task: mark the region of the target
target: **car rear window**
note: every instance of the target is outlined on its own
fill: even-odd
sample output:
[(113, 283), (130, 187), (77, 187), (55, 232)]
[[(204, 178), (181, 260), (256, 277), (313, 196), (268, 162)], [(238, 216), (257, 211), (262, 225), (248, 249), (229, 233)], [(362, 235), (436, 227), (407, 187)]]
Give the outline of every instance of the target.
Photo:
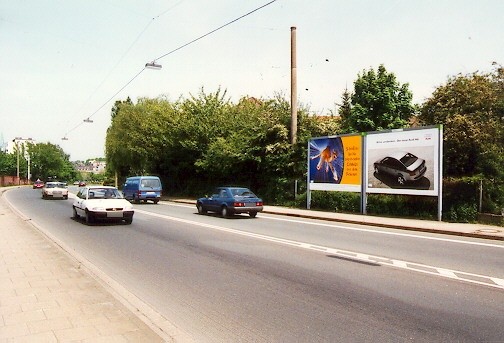
[(230, 190), (232, 191), (233, 196), (253, 197), (256, 197), (254, 193), (248, 189), (246, 188), (234, 188)]
[(401, 162), (407, 167), (414, 163), (418, 158), (412, 154), (410, 153), (408, 153), (401, 158)]
[(160, 188), (161, 186), (160, 181), (157, 179), (142, 179), (142, 187), (155, 188)]

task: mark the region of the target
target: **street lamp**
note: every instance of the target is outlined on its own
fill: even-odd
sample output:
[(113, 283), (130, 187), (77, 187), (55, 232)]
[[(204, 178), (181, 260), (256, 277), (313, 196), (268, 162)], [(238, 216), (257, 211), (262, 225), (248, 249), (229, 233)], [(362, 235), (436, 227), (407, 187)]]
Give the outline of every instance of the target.
[(154, 61), (150, 62), (149, 62), (145, 64), (145, 68), (154, 69), (158, 70), (162, 68), (162, 65), (158, 64)]

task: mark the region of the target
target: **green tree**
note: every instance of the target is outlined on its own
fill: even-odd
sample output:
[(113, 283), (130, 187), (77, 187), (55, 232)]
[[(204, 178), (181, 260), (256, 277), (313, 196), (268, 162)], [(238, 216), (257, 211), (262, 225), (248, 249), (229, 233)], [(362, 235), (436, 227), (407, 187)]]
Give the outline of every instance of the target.
[(389, 73), (382, 64), (377, 71), (372, 69), (362, 72), (354, 83), (354, 91), (351, 97), (351, 107), (348, 112), (348, 95), (346, 90), (343, 96), (343, 102), (346, 106), (343, 108), (342, 125), (343, 131), (347, 133), (351, 132), (378, 131), (382, 130), (407, 127), (410, 119), (415, 112), (416, 108), (412, 103), (412, 93), (408, 90), (409, 84), (400, 84), (393, 73)]
[(444, 176), (452, 179), (451, 183), (458, 187), (455, 181), (468, 185), (473, 185), (473, 190), (471, 194), (467, 194), (461, 199), (456, 192), (452, 192), (455, 200), (450, 210), (456, 216), (459, 208), (471, 206), (476, 209), (476, 200), (469, 202), (470, 197), (476, 198), (477, 188), (481, 179), (484, 188), (483, 211), (499, 213), (504, 206), (504, 171), (502, 167), (504, 163), (504, 69), (497, 65), (491, 73), (475, 73), (450, 77), (445, 84), (438, 87), (430, 98), (423, 104), (419, 118), (422, 124), (428, 125), (437, 124), (443, 124), (444, 130), (443, 168)]
[(446, 176), (471, 176), (479, 174), (494, 178), (504, 179), (504, 172), (502, 168), (504, 164), (504, 87), (503, 68), (499, 67), (492, 73), (481, 74), (475, 73), (450, 77), (445, 85), (438, 87), (430, 98), (423, 104), (419, 118), (422, 124), (428, 125), (439, 124), (444, 124), (444, 170)]
[(173, 121), (174, 110), (169, 102), (161, 98), (152, 99), (140, 98), (136, 105), (127, 101), (115, 106), (112, 115), (112, 122), (107, 132), (106, 141), (106, 152), (107, 168), (112, 171), (117, 172), (121, 178), (133, 175), (141, 175), (147, 173), (155, 173), (168, 142), (172, 136), (169, 129)]
[(28, 151), (30, 158), (32, 179), (36, 179), (38, 178), (45, 180), (49, 177), (55, 177), (60, 180), (75, 180), (77, 173), (71, 162), (69, 160), (69, 155), (65, 154), (65, 153), (60, 146), (49, 143), (40, 143), (34, 144), (28, 143)]
[(12, 176), (16, 175), (17, 171), (17, 157), (15, 153), (11, 154), (8, 154), (4, 152), (0, 151), (0, 175), (8, 175)]

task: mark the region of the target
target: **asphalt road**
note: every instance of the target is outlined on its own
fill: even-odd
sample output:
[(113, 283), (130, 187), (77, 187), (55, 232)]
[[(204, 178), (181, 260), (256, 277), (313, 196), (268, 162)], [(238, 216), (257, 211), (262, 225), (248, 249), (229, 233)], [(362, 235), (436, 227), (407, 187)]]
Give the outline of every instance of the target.
[[(504, 290), (486, 285), (487, 278), (504, 279), (504, 243), (500, 242), (417, 233), (299, 219), (262, 214), (254, 219), (244, 215), (227, 220), (213, 215), (197, 216), (195, 207), (169, 203), (135, 205), (136, 212), (132, 225), (89, 225), (72, 219), (71, 200), (41, 200), (39, 190), (22, 188), (8, 191), (5, 195), (16, 207), (155, 309), (188, 335), (201, 342), (374, 342), (503, 341)], [(375, 263), (378, 259), (391, 263)]]

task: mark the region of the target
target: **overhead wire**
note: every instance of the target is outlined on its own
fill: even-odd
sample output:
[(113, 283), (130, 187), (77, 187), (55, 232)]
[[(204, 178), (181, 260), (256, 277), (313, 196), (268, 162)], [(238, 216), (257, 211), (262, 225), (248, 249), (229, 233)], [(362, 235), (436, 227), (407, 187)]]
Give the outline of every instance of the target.
[(153, 60), (155, 61), (159, 60), (181, 49), (186, 47), (191, 44), (195, 43), (197, 41), (201, 40), (201, 39), (210, 35), (220, 30), (225, 27), (230, 25), (235, 22), (240, 20), (263, 8), (268, 6), (278, 0), (273, 0), (269, 2), (243, 15), (231, 21), (226, 23), (215, 29), (185, 44), (181, 45), (181, 46), (166, 53), (155, 59)]
[[(228, 26), (258, 11), (268, 6), (277, 1), (278, 0), (272, 0), (267, 3), (248, 12), (247, 13), (224, 24), (215, 29), (212, 30), (207, 33), (196, 38), (160, 56), (152, 61), (157, 61), (198, 41)], [(89, 116), (84, 120), (88, 120), (92, 117), (106, 105), (116, 96), (137, 78), (146, 68), (145, 65), (139, 72), (124, 85), (96, 110)], [(66, 140), (68, 135), (82, 125), (84, 121), (82, 121), (73, 128), (66, 133), (62, 139)], [(153, 20), (159, 17), (167, 12), (171, 9), (179, 4), (184, 0), (178, 1), (178, 3), (156, 17), (151, 20)], [(145, 31), (150, 24), (149, 24), (139, 36)], [(133, 44), (135, 44), (139, 37), (138, 36)]]
[[(84, 104), (88, 103), (89, 101), (94, 95), (101, 87), (114, 71), (143, 35), (154, 21), (170, 11), (177, 6), (181, 4), (185, 0), (181, 0), (161, 13), (153, 17), (152, 18), (143, 29), (137, 36), (127, 49), (118, 60), (105, 77), (93, 91), (85, 102)], [(81, 122), (68, 131), (66, 133), (62, 139), (67, 141), (67, 135), (82, 125), (85, 122)], [(108, 100), (90, 116), (84, 120), (88, 120), (109, 102), (111, 99)], [(133, 81), (143, 70), (142, 70), (132, 79), (118, 92), (113, 95), (113, 97), (117, 95), (122, 89)]]

